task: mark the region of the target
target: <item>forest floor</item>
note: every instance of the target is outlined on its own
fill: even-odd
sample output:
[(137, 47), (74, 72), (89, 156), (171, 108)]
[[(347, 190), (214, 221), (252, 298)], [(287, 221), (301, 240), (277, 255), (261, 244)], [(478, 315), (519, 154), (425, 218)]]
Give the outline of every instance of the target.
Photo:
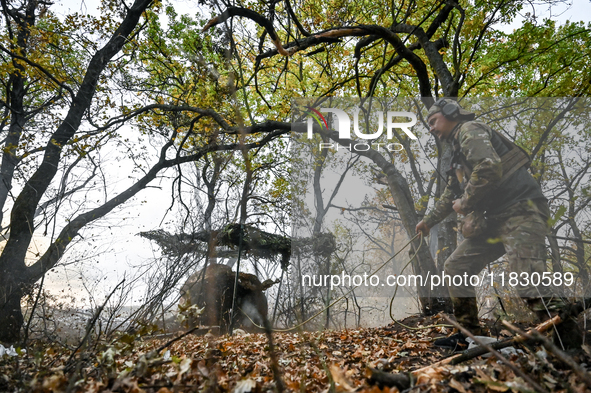
[[(371, 328), (273, 334), (275, 361), (271, 360), (269, 342), (266, 335), (242, 333), (232, 336), (188, 335), (178, 340), (127, 334), (103, 347), (81, 347), (72, 356), (72, 351), (56, 345), (38, 344), (19, 356), (0, 358), (0, 391), (71, 392), (256, 392), (279, 391), (312, 392), (535, 392), (542, 388), (549, 392), (591, 392), (591, 386), (586, 386), (580, 375), (591, 366), (591, 352), (586, 345), (570, 356), (581, 368), (578, 375), (567, 365), (539, 347), (519, 347), (524, 353), (507, 356), (511, 363), (538, 384), (538, 389), (534, 388), (515, 371), (495, 358), (478, 358), (453, 366), (431, 366), (437, 362), (451, 355), (450, 351), (434, 347), (431, 340), (452, 333), (439, 316), (426, 318), (411, 317), (383, 328)], [(410, 387), (391, 387), (375, 382), (377, 370), (394, 374), (408, 374), (415, 371)], [(492, 326), (493, 335), (508, 336), (509, 332)]]

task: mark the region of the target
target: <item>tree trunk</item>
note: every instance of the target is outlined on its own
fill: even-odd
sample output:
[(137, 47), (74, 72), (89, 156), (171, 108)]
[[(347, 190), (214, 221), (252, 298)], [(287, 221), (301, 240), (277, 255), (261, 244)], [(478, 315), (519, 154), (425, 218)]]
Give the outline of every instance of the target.
[[(11, 123), (4, 144), (0, 170), (0, 223), (3, 221), (4, 215), (3, 209), (10, 192), (15, 169), (18, 162), (16, 155), (16, 149), (19, 144), (24, 127), (26, 123), (27, 112), (24, 105), (24, 101), (27, 90), (26, 85), (28, 81), (26, 75), (25, 65), (13, 58), (12, 63), (16, 71), (11, 73), (9, 86), (10, 86), (7, 96), (9, 98)], [(21, 56), (26, 56), (28, 51), (28, 46), (31, 29), (35, 24), (38, 2), (34, 1), (29, 1), (26, 5), (25, 10), (25, 14), (13, 14), (13, 21), (19, 26), (16, 43), (16, 48), (11, 45), (11, 53), (17, 53)]]
[[(418, 219), (406, 180), (395, 167), (394, 164), (389, 163), (384, 160), (382, 170), (386, 173), (390, 190), (397, 207), (404, 226), (409, 236), (413, 238)], [(423, 283), (426, 285), (417, 286), (417, 291), (421, 307), (422, 313), (426, 315), (432, 315), (449, 309), (449, 299), (447, 295), (447, 288), (442, 286), (435, 287), (432, 291), (427, 281)], [(421, 275), (425, 281), (429, 275), (433, 275), (439, 273), (428, 247), (422, 246), (419, 250), (419, 241), (418, 239), (413, 242), (414, 250), (418, 249), (417, 258), (412, 259), (413, 273)]]
[(558, 272), (562, 273), (563, 271), (561, 263), (561, 259), (560, 250), (558, 242), (556, 238), (556, 233), (553, 228), (551, 232), (547, 237), (550, 246), (551, 254), (550, 252), (551, 257), (551, 261), (554, 272)]
[(19, 290), (11, 290), (7, 291), (7, 289), (11, 288), (15, 280), (8, 275), (0, 279), (0, 342), (7, 344), (17, 344), (20, 340), (21, 329), (24, 321), (20, 305), (22, 296), (22, 292)]
[[(443, 272), (445, 262), (457, 247), (457, 214), (454, 212), (444, 219), (439, 225), (436, 242), (437, 242), (436, 267), (438, 273)], [(440, 173), (444, 174), (445, 170), (450, 167), (452, 156), (452, 148), (448, 143), (438, 144), (441, 152), (440, 165)], [(453, 313), (453, 305), (447, 293), (443, 295), (445, 298), (441, 305), (442, 311), (450, 314)], [(447, 180), (439, 175), (438, 197), (441, 194)], [(447, 292), (447, 288), (444, 289)]]
[[(73, 137), (93, 99), (99, 78), (113, 57), (119, 52), (137, 25), (147, 7), (151, 4), (151, 0), (136, 0), (128, 10), (125, 17), (107, 43), (95, 53), (87, 67), (84, 78), (69, 107), (64, 110), (68, 113), (52, 135), (45, 148), (42, 162), (26, 183), (15, 201), (11, 212), (10, 227), (10, 236), (0, 256), (0, 339), (9, 342), (18, 341), (23, 320), (20, 304), (26, 286), (31, 285), (57, 263), (66, 247), (81, 227), (101, 216), (88, 217), (83, 213), (77, 223), (70, 222), (61, 233), (69, 236), (58, 238), (42, 258), (29, 267), (25, 265), (26, 254), (33, 236), (34, 216), (39, 203), (57, 173), (62, 155), (63, 146)], [(14, 20), (21, 28), (33, 25), (37, 1), (28, 1), (26, 9), (27, 13), (25, 19), (21, 21), (18, 13), (11, 13), (19, 17)], [(16, 140), (23, 119), (13, 118), (12, 140)], [(4, 156), (2, 179), (6, 182), (10, 179), (10, 164), (14, 163), (4, 160)], [(16, 52), (26, 55), (25, 40), (16, 44), (21, 45)], [(10, 188), (10, 184), (5, 184), (5, 190), (0, 189), (2, 193)], [(123, 202), (114, 201), (113, 205), (118, 205)], [(108, 207), (103, 215), (114, 207)]]
[[(416, 225), (419, 221), (408, 183), (404, 177), (397, 169), (395, 165), (389, 161), (377, 151), (373, 149), (362, 151), (355, 150), (357, 154), (364, 156), (372, 160), (382, 171), (386, 176), (389, 189), (400, 216), (403, 225), (409, 237), (414, 237)], [(430, 287), (426, 281), (423, 286), (417, 286), (417, 291), (422, 313), (426, 315), (431, 315), (443, 311), (449, 311), (451, 308), (451, 303), (445, 286), (440, 286), (431, 291)], [(438, 270), (432, 257), (428, 247), (424, 246), (419, 249), (419, 241), (417, 238), (413, 243), (414, 250), (419, 250), (416, 258), (413, 259), (412, 264), (414, 274), (421, 275), (425, 281), (427, 276), (437, 274)], [(354, 145), (356, 143), (349, 139), (340, 139), (338, 132), (330, 132), (330, 138), (335, 141), (344, 146)]]
[[(443, 271), (443, 267), (445, 262), (455, 249), (457, 245), (457, 233), (455, 229), (457, 222), (457, 216), (455, 212), (446, 217), (439, 225), (439, 228), (437, 232), (437, 267), (439, 272)], [(438, 147), (441, 153), (440, 158), (440, 173), (443, 175), (438, 177), (439, 186), (437, 196), (440, 196), (443, 191), (447, 179), (443, 177), (446, 171), (446, 169), (450, 167), (452, 158), (452, 148), (450, 144), (446, 143), (439, 143)]]

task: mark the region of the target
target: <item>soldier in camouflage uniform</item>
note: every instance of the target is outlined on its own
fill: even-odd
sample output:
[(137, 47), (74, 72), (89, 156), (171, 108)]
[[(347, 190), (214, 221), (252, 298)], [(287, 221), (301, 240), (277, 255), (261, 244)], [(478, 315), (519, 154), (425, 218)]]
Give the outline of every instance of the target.
[[(490, 263), (506, 254), (511, 272), (543, 273), (546, 269), (545, 237), (549, 229), (548, 224), (550, 213), (547, 202), (539, 186), (522, 162), (518, 165), (512, 165), (504, 177), (501, 157), (516, 147), (482, 122), (472, 121), (474, 114), (463, 109), (454, 100), (442, 99), (429, 109), (428, 118), (430, 132), (442, 141), (452, 144), (454, 154), (446, 188), (434, 208), (415, 228), (426, 236), (430, 229), (455, 210), (459, 215), (466, 215), (472, 212), (480, 213), (485, 217), (486, 227), (482, 233), (464, 240), (445, 262), (444, 270), (447, 275), (477, 275)], [(454, 307), (454, 313), (459, 323), (475, 334), (482, 334), (483, 330), (479, 323), (475, 289), (472, 285), (462, 286), (450, 285), (449, 291)], [(547, 319), (550, 312), (560, 307), (561, 303), (558, 299), (551, 297), (546, 287), (518, 286), (516, 291), (542, 320)], [(436, 340), (435, 345), (460, 349), (465, 343), (464, 337), (459, 333), (444, 339)]]

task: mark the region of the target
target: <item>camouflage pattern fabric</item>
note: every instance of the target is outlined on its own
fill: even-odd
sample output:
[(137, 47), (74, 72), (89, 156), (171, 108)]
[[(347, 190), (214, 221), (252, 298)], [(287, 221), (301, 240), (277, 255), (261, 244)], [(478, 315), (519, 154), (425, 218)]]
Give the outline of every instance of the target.
[[(547, 203), (538, 186), (534, 184), (535, 192), (528, 194), (535, 196), (535, 200), (516, 200), (500, 213), (493, 215), (487, 215), (487, 229), (482, 235), (464, 240), (446, 261), (444, 269), (447, 275), (477, 275), (490, 263), (507, 254), (510, 272), (543, 273), (546, 269), (545, 237), (549, 229), (547, 224), (550, 213)], [(468, 212), (477, 210), (482, 211), (504, 190), (497, 189), (502, 178), (502, 162), (491, 141), (493, 132), (485, 123), (470, 121), (459, 123), (451, 133), (447, 141), (452, 143), (455, 154), (455, 171), (449, 174), (447, 186), (433, 210), (423, 219), (430, 228), (442, 220), (453, 211), (453, 200), (460, 199), (462, 210)], [(478, 319), (478, 312), (474, 287), (450, 285), (449, 291), (454, 307), (454, 313), (459, 323), (477, 334), (482, 334)], [(517, 292), (527, 303), (530, 308), (541, 318), (548, 314), (548, 310), (556, 310), (562, 306), (562, 301), (552, 296), (547, 287), (516, 287)], [(516, 182), (517, 186), (525, 186), (524, 182)]]
[[(519, 202), (501, 214), (487, 218), (487, 231), (480, 237), (465, 239), (445, 262), (444, 270), (447, 275), (478, 275), (487, 264), (496, 260), (506, 254), (509, 264), (509, 272), (526, 272), (530, 275), (535, 272), (541, 274), (546, 271), (546, 260), (545, 237), (548, 231), (547, 220), (549, 211), (545, 201), (541, 200), (536, 202), (530, 201)], [(476, 294), (473, 286), (457, 286), (451, 285), (448, 289), (454, 305), (454, 313), (459, 323), (476, 333), (479, 333), (478, 312), (475, 298)], [(527, 303), (530, 308), (543, 320), (548, 312), (556, 311), (562, 306), (562, 302), (559, 298), (553, 297), (549, 288), (542, 286), (516, 286), (517, 292)]]
[(446, 188), (432, 211), (424, 218), (424, 222), (430, 227), (441, 221), (448, 215), (453, 212), (453, 200), (457, 199), (453, 188), (458, 183), (463, 192), (461, 199), (461, 208), (468, 212), (473, 211), (477, 204), (482, 204), (483, 200), (491, 196), (491, 191), (497, 187), (502, 177), (502, 166), (500, 158), (491, 144), (492, 130), (482, 123), (471, 121), (460, 124), (451, 132), (452, 144), (460, 143), (454, 146), (454, 150), (459, 151), (463, 157), (463, 165), (456, 170), (455, 176), (449, 176)]

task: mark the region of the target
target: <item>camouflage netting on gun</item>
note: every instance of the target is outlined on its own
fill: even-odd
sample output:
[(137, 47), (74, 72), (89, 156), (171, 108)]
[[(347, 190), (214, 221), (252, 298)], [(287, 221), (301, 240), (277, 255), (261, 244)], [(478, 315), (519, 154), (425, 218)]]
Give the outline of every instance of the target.
[(294, 253), (305, 255), (317, 255), (324, 258), (327, 258), (335, 252), (336, 248), (336, 239), (332, 233), (320, 233), (313, 237), (294, 239), (292, 243)]
[[(291, 239), (289, 238), (263, 231), (251, 226), (245, 225), (242, 243), (243, 251), (251, 255), (270, 260), (275, 260), (277, 256), (281, 256), (281, 263), (282, 269), (287, 269), (291, 254)], [(218, 232), (217, 237), (218, 244), (224, 246), (237, 250), (240, 245), (240, 224), (229, 224), (222, 230)]]
[(207, 244), (202, 242), (194, 242), (195, 239), (191, 239), (191, 235), (182, 233), (180, 234), (171, 234), (161, 229), (156, 230), (137, 233), (140, 236), (155, 242), (161, 249), (164, 255), (171, 257), (176, 257), (191, 253), (204, 254), (207, 252)]
[[(330, 233), (321, 233), (312, 237), (293, 239), (261, 230), (249, 225), (245, 225), (242, 248), (245, 253), (252, 256), (274, 261), (279, 257), (280, 262), (283, 269), (288, 267), (292, 251), (299, 254), (316, 255), (327, 258), (336, 251), (336, 241), (334, 235)], [(226, 247), (232, 251), (219, 250), (215, 253), (219, 257), (235, 257), (240, 245), (240, 224), (229, 224), (219, 231), (202, 231), (191, 234), (170, 234), (162, 229), (145, 232), (140, 232), (139, 235), (155, 242), (160, 246), (164, 254), (171, 256), (178, 256), (190, 253), (206, 254), (208, 242), (217, 247)]]
[[(157, 230), (138, 233), (143, 237), (156, 242), (162, 249), (163, 253), (170, 255), (177, 255), (188, 253), (205, 253), (207, 249), (206, 245), (210, 242), (215, 246), (222, 246), (237, 251), (240, 245), (240, 224), (230, 224), (217, 231), (202, 231), (191, 234), (170, 234), (163, 230)], [(291, 254), (291, 239), (286, 237), (263, 231), (249, 225), (245, 225), (242, 247), (243, 251), (249, 255), (274, 261), (279, 257), (283, 270), (288, 267)], [(218, 251), (217, 255), (221, 257), (226, 255), (230, 256), (232, 253)]]

